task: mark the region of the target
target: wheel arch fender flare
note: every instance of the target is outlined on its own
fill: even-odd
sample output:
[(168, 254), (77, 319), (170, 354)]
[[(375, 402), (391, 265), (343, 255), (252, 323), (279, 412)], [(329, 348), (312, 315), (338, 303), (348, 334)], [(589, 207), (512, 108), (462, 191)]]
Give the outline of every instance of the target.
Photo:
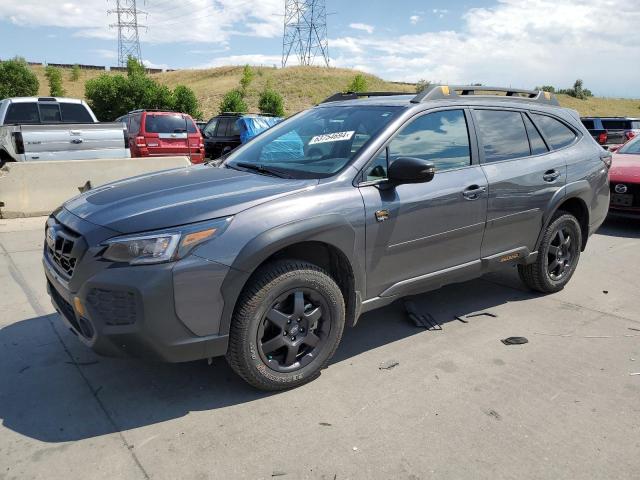
[[(589, 213), (589, 199), (592, 193), (592, 188), (588, 181), (583, 179), (566, 185), (555, 193), (543, 215), (542, 227), (535, 245), (535, 250), (538, 250), (544, 234), (554, 215), (562, 204), (574, 198), (581, 200), (588, 215)], [(589, 232), (583, 232), (584, 239)], [(583, 241), (582, 249), (587, 241)]]
[(326, 214), (285, 224), (263, 232), (248, 242), (237, 255), (221, 288), (224, 304), (220, 327), (220, 334), (228, 334), (232, 316), (238, 299), (247, 282), (258, 267), (276, 253), (290, 246), (304, 242), (319, 242), (327, 244), (341, 251), (350, 263), (354, 279), (354, 288), (356, 292), (361, 292), (364, 285), (364, 270), (357, 258), (355, 250), (356, 240), (356, 232), (354, 228), (343, 216), (336, 214)]

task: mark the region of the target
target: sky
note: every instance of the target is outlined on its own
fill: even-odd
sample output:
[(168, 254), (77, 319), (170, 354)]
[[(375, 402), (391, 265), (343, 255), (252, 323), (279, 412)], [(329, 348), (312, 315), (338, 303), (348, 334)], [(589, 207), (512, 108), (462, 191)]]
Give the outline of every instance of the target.
[[(597, 95), (640, 98), (640, 0), (404, 0), (384, 1), (326, 0), (330, 65), (338, 67), (356, 68), (392, 81), (416, 81), (421, 79), (452, 84), (481, 83), (487, 85), (533, 88), (538, 85), (571, 86), (578, 77)], [(138, 9), (145, 11), (138, 21), (147, 27), (141, 30), (142, 56), (146, 65), (163, 68), (202, 68), (232, 64), (277, 65), (281, 64), (284, 0), (138, 0)], [(0, 60), (20, 55), (30, 61), (117, 65), (117, 31), (109, 26), (116, 19), (106, 11), (115, 8), (115, 0), (0, 0)]]

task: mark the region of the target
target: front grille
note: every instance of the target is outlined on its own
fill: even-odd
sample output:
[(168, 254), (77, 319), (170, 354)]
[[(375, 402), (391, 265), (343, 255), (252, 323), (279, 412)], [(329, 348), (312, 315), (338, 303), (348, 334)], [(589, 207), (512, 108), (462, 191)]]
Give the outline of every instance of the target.
[(136, 296), (134, 292), (128, 291), (116, 291), (96, 288), (92, 288), (87, 297), (87, 301), (91, 308), (91, 312), (94, 319), (98, 320), (107, 325), (131, 325), (135, 323), (137, 315), (136, 302)]
[[(616, 182), (611, 181), (610, 186), (610, 191), (612, 195), (619, 195), (615, 190), (616, 185), (624, 184), (627, 188), (625, 195), (633, 195), (633, 199), (631, 207), (636, 208), (640, 208), (640, 184), (636, 183)], [(615, 205), (613, 205), (615, 209)]]
[(77, 233), (60, 223), (55, 218), (51, 217), (47, 223), (45, 248), (50, 259), (55, 265), (60, 273), (67, 278), (71, 277), (79, 260), (86, 249), (86, 245), (81, 235)]

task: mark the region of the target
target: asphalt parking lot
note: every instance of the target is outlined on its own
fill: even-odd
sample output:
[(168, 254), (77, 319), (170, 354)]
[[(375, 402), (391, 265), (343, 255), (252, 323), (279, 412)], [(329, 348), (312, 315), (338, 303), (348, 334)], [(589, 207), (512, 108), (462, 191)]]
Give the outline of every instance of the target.
[[(318, 380), (295, 390), (273, 395), (255, 391), (236, 378), (224, 360), (173, 365), (96, 357), (62, 326), (48, 299), (39, 258), (44, 218), (0, 221), (0, 480), (37, 478), (218, 479), (243, 478), (339, 479), (508, 478), (640, 478), (640, 374), (640, 343), (640, 222), (608, 221), (591, 240), (572, 281), (564, 291), (550, 296), (533, 295), (522, 288), (513, 269), (416, 297), (417, 304), (442, 324), (442, 331), (426, 331), (409, 324), (398, 304), (364, 315), (356, 328), (347, 331), (337, 355)], [(453, 315), (487, 310), (498, 317), (478, 316), (461, 323)], [(529, 344), (505, 347), (499, 340), (509, 336), (525, 336)]]

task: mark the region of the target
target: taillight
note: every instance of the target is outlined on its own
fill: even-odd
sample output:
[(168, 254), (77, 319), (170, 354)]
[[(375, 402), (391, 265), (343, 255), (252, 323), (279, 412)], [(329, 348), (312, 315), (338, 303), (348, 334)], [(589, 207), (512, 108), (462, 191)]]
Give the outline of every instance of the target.
[(139, 147), (145, 147), (147, 146), (145, 137), (143, 136), (137, 136), (136, 139), (136, 146)]
[(598, 135), (598, 140), (597, 140), (600, 145), (605, 145), (608, 139), (608, 135), (607, 132), (603, 132)]
[(626, 131), (625, 134), (627, 140), (629, 140), (635, 137), (636, 135), (637, 134), (633, 131)]
[(25, 152), (24, 146), (23, 137), (21, 132), (13, 132), (12, 134), (13, 140), (15, 147), (16, 154), (24, 154)]

